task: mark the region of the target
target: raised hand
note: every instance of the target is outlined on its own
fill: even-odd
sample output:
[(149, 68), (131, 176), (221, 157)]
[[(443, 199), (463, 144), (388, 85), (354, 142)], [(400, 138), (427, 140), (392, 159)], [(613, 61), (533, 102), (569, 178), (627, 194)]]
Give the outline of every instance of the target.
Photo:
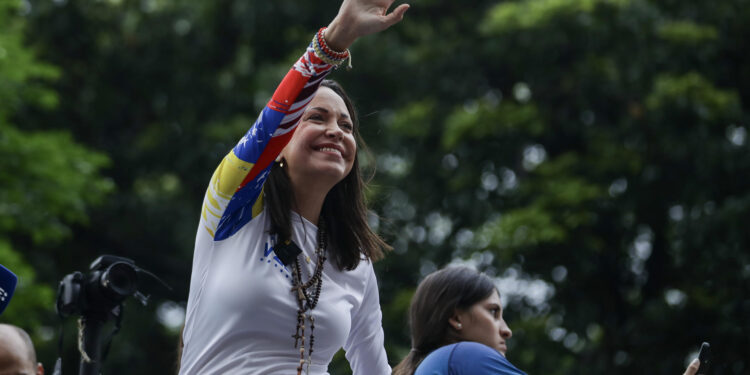
[(337, 15), (329, 25), (325, 35), (325, 40), (329, 47), (335, 50), (342, 51), (346, 49), (359, 37), (382, 31), (402, 20), (405, 12), (409, 9), (409, 4), (401, 4), (388, 14), (388, 10), (395, 0), (344, 0)]

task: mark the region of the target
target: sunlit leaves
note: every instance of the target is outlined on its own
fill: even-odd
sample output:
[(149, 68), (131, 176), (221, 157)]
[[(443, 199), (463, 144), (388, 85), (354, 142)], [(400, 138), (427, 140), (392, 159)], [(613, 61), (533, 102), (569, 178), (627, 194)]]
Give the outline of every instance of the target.
[(480, 232), (480, 237), (488, 236), (491, 246), (501, 249), (510, 249), (515, 248), (519, 250), (538, 245), (563, 243), (571, 233), (575, 232), (580, 227), (594, 224), (596, 216), (593, 207), (592, 202), (604, 197), (603, 189), (579, 178), (567, 177), (547, 177), (542, 184), (528, 185), (527, 189), (533, 189), (533, 200), (526, 206), (506, 211), (501, 214), (499, 218), (484, 225)]
[(485, 140), (491, 137), (500, 138), (520, 133), (531, 135), (540, 135), (545, 129), (545, 125), (539, 114), (535, 104), (518, 104), (505, 101), (498, 104), (483, 98), (476, 102), (456, 109), (445, 122), (445, 130), (443, 134), (443, 148), (450, 150), (461, 142)]
[(498, 3), (491, 11), (488, 16), (482, 24), (481, 29), (484, 33), (498, 33), (510, 30), (522, 30), (547, 26), (553, 20), (580, 16), (592, 13), (599, 6), (606, 6), (621, 7), (626, 6), (632, 1), (628, 0), (522, 0)]
[(705, 45), (705, 43), (713, 42), (717, 40), (719, 35), (718, 31), (715, 27), (706, 25), (701, 25), (688, 21), (673, 21), (662, 24), (657, 31), (657, 35), (665, 40), (676, 44), (698, 46)]
[(723, 90), (716, 87), (702, 75), (696, 72), (692, 72), (685, 75), (664, 74), (656, 77), (653, 90), (646, 99), (647, 108), (653, 111), (670, 111), (693, 112), (700, 118), (710, 121), (727, 116), (736, 115), (740, 110), (739, 99), (736, 93), (729, 90)]
[(57, 97), (51, 90), (30, 80), (48, 80), (56, 78), (59, 74), (58, 70), (50, 65), (39, 62), (32, 50), (23, 45), (23, 37), (24, 23), (19, 15), (21, 7), (21, 1), (0, 1), (0, 120), (12, 110), (17, 110), (20, 105), (37, 105), (47, 108), (54, 107), (57, 103)]
[(408, 137), (422, 137), (434, 130), (430, 128), (435, 125), (436, 117), (436, 103), (431, 100), (425, 100), (423, 101), (417, 101), (407, 104), (394, 118), (390, 124), (391, 128), (401, 136)]
[(511, 248), (521, 249), (531, 246), (547, 243), (560, 243), (568, 237), (565, 228), (555, 221), (550, 213), (540, 207), (526, 207), (504, 213), (501, 218), (484, 225), (480, 232), (480, 236), (487, 236), (492, 246), (501, 250)]
[(0, 215), (3, 219), (0, 223), (0, 234), (11, 232), (29, 234), (38, 242), (62, 239), (70, 234), (70, 223), (88, 223), (87, 207), (92, 204), (100, 203), (113, 188), (113, 184), (110, 180), (99, 176), (100, 169), (109, 164), (109, 159), (104, 155), (89, 150), (73, 142), (69, 134), (62, 132), (23, 132), (6, 125), (0, 125), (0, 203)]

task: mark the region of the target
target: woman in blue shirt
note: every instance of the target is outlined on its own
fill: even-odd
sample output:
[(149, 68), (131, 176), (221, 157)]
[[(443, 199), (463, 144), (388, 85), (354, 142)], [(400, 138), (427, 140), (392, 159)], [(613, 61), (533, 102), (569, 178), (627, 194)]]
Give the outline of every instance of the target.
[[(507, 341), (513, 333), (504, 320), (499, 293), (492, 280), (487, 276), (467, 267), (450, 267), (435, 272), (427, 276), (419, 285), (412, 300), (409, 314), (412, 340), (412, 348), (409, 354), (393, 371), (393, 375), (526, 375), (517, 368), (506, 359)], [(699, 363), (696, 358), (688, 367), (683, 375), (696, 375)]]
[(509, 362), (504, 356), (507, 349), (507, 341), (513, 334), (503, 318), (499, 294), (491, 278), (467, 267), (451, 267), (430, 274), (420, 283), (412, 300), (410, 311), (410, 322), (412, 342), (412, 349), (408, 356), (394, 369), (393, 375), (459, 375), (463, 374), (482, 375), (486, 374), (511, 375), (526, 375)]

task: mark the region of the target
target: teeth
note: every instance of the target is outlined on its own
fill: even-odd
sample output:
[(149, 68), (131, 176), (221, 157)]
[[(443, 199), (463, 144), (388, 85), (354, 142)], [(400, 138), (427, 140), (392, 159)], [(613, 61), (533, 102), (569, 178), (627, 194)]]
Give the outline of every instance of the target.
[(319, 149), (319, 151), (328, 152), (334, 152), (340, 154), (340, 151), (334, 148), (327, 147), (323, 147)]

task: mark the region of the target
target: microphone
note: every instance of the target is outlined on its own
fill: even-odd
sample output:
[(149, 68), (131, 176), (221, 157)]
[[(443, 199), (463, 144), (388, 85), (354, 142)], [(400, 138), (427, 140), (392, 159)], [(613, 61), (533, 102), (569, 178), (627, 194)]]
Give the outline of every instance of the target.
[(283, 266), (288, 266), (292, 264), (296, 258), (302, 251), (293, 241), (288, 240), (283, 243), (277, 244), (274, 251), (279, 259), (285, 265)]
[(18, 278), (15, 274), (0, 264), (0, 314), (2, 314), (5, 309), (8, 305), (16, 287)]

